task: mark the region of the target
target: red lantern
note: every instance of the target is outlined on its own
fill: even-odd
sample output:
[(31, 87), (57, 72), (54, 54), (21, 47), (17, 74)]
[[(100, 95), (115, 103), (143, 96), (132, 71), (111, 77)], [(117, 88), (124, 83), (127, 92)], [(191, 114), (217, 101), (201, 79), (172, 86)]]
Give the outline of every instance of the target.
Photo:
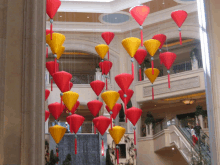
[(110, 61), (104, 61), (99, 63), (99, 67), (101, 68), (102, 72), (102, 74), (106, 75), (106, 90), (108, 90), (107, 83), (107, 75), (112, 67), (112, 62)]
[[(118, 92), (120, 95), (121, 100), (124, 102), (125, 110), (125, 114), (126, 116), (127, 109), (127, 105), (133, 95), (134, 91), (130, 89), (128, 89), (126, 94), (126, 96), (122, 90), (119, 90)], [(127, 122), (127, 116), (126, 118), (126, 124)]]
[(73, 76), (69, 73), (64, 71), (62, 71), (54, 73), (53, 77), (54, 81), (62, 93), (65, 92), (66, 85), (69, 83), (72, 77)]
[(111, 113), (112, 111), (112, 117), (115, 121), (115, 119), (120, 111), (122, 106), (122, 105), (118, 103), (117, 102), (111, 111), (107, 105), (105, 106), (108, 112)]
[(179, 10), (172, 12), (171, 15), (172, 18), (175, 22), (179, 28), (179, 33), (180, 41), (180, 45), (182, 45), (181, 31), (181, 27), (185, 20), (186, 20), (187, 16), (188, 15), (186, 11), (182, 10)]
[(73, 83), (72, 82), (68, 82), (65, 87), (63, 91), (63, 93), (71, 90), (71, 89), (73, 85)]
[[(113, 39), (115, 35), (114, 34), (113, 32), (103, 32), (101, 36), (102, 36), (102, 37), (105, 41), (107, 45), (109, 45)], [(108, 61), (109, 59), (109, 50), (108, 52)]]
[[(53, 76), (53, 75), (55, 72), (55, 66), (54, 61), (49, 61), (51, 62), (46, 62), (46, 67), (51, 76)], [(53, 80), (51, 77), (51, 92), (53, 90), (52, 85), (53, 87)], [(56, 68), (58, 68), (58, 63), (56, 63)]]
[(66, 119), (69, 125), (70, 125), (70, 130), (72, 134), (74, 131), (75, 135), (75, 154), (77, 154), (77, 135), (76, 135), (79, 129), (83, 123), (85, 119), (84, 117), (76, 114), (75, 114), (68, 116)]
[(124, 94), (126, 94), (128, 89), (133, 81), (133, 76), (131, 74), (125, 73), (121, 73), (123, 74), (120, 74), (116, 76), (115, 75), (115, 80), (118, 85), (122, 90)]
[(137, 122), (141, 116), (142, 114), (142, 110), (138, 108), (132, 107), (131, 109), (130, 107), (127, 111), (126, 117), (127, 115), (127, 117), (131, 122), (134, 126), (134, 145), (136, 145), (136, 132), (135, 131), (136, 127), (135, 126)]
[(99, 98), (98, 97), (102, 91), (105, 85), (105, 83), (99, 80), (95, 80), (97, 81), (92, 81), (90, 84), (91, 87), (96, 94), (97, 96), (97, 101)]
[(138, 49), (134, 57), (135, 58), (139, 65), (139, 81), (142, 81), (141, 66), (142, 63), (147, 55), (147, 51), (143, 49)]
[(163, 52), (165, 53), (161, 53), (159, 56), (159, 57), (161, 61), (165, 66), (167, 68), (168, 76), (168, 88), (170, 88), (170, 71), (169, 71), (172, 65), (176, 58), (176, 54), (171, 52)]
[(138, 5), (140, 6), (136, 6), (130, 9), (130, 11), (129, 11), (131, 15), (136, 21), (140, 26), (141, 31), (140, 36), (141, 34), (141, 46), (143, 46), (143, 28), (142, 26), (150, 11), (150, 8), (148, 6), (142, 5)]
[(63, 111), (65, 106), (63, 104), (56, 102), (54, 103), (53, 103), (49, 105), (48, 106), (49, 111), (56, 120), (59, 118)]
[(50, 22), (51, 24), (50, 29), (51, 41), (52, 39), (52, 28), (53, 18), (55, 15), (61, 4), (61, 1), (59, 0), (47, 0), (46, 7), (46, 12), (47, 14), (50, 18)]
[[(93, 122), (95, 126), (98, 130), (102, 136), (103, 136), (109, 126), (111, 122), (111, 120), (109, 118), (102, 116), (96, 118), (95, 119), (94, 117)], [(103, 157), (104, 155), (104, 146), (103, 137), (101, 138), (102, 140), (102, 147), (101, 151)]]
[(71, 112), (73, 115), (78, 107), (79, 107), (80, 103), (78, 100), (70, 112)]
[(50, 94), (50, 91), (46, 89), (45, 92), (45, 101), (46, 101)]
[[(103, 103), (97, 100), (94, 100), (87, 103), (88, 108), (94, 117), (96, 117), (100, 110), (103, 104)], [(96, 128), (94, 125), (94, 134), (96, 134)]]
[[(158, 35), (154, 35), (152, 39), (156, 39), (156, 40), (160, 41), (161, 45), (160, 44), (159, 51), (161, 55), (162, 50), (161, 49), (164, 44), (166, 40), (166, 35), (162, 34), (156, 34)], [(162, 64), (161, 60), (160, 63)]]
[(45, 122), (46, 122), (50, 115), (50, 112), (46, 110), (45, 111)]

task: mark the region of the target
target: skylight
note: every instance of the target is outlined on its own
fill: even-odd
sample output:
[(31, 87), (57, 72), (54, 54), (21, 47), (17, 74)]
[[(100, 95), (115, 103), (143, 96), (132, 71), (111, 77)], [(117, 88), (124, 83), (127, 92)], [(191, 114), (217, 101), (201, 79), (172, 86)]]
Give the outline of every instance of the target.
[(70, 1), (83, 2), (110, 2), (115, 0), (60, 0), (63, 1)]

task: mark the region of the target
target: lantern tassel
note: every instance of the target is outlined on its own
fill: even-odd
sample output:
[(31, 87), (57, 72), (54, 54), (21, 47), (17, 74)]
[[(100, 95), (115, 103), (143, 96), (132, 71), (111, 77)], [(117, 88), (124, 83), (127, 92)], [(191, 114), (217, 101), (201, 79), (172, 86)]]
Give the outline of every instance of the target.
[(51, 77), (51, 91), (53, 91), (53, 79)]
[(154, 69), (153, 71), (154, 65), (153, 59), (151, 62), (152, 70), (152, 75), (154, 75)]
[(51, 22), (50, 29), (50, 37), (52, 41), (52, 32), (53, 26)]
[(104, 155), (104, 141), (102, 139), (102, 151), (101, 152), (103, 157)]
[(108, 86), (107, 77), (106, 80), (106, 90), (108, 90)]
[(46, 58), (48, 58), (48, 46), (46, 46)]
[(134, 128), (134, 145), (136, 145), (136, 132)]
[(152, 85), (152, 100), (154, 100), (154, 89)]
[(179, 32), (180, 44), (181, 46), (182, 44), (182, 40), (181, 33), (181, 29)]
[(140, 33), (141, 39), (141, 45), (143, 48), (143, 31), (141, 29)]
[(134, 80), (134, 65), (132, 61), (132, 76)]
[(96, 134), (96, 128), (94, 124), (94, 134)]
[(168, 72), (168, 88), (170, 88), (170, 74)]
[(108, 52), (108, 61), (109, 59), (109, 50)]
[(119, 164), (119, 149), (117, 147), (117, 164)]
[(111, 125), (111, 131), (112, 129), (112, 114), (110, 115)]
[(75, 154), (77, 154), (77, 138), (75, 136)]
[(141, 67), (140, 69), (139, 67), (139, 81), (143, 81), (142, 80)]

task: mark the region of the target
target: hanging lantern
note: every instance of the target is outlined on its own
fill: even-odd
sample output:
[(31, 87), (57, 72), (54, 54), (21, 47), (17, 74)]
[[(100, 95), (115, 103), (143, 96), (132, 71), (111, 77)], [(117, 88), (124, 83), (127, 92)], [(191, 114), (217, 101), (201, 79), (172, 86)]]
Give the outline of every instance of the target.
[(186, 19), (188, 15), (186, 11), (182, 10), (178, 10), (173, 12), (172, 11), (171, 16), (172, 18), (175, 22), (179, 28), (179, 35), (180, 41), (180, 45), (182, 45), (181, 29), (181, 27), (182, 25)]
[(102, 74), (104, 74), (106, 78), (106, 90), (108, 90), (108, 85), (107, 80), (108, 76), (107, 76), (109, 72), (112, 67), (112, 62), (110, 61), (103, 61), (105, 62), (100, 62), (99, 65), (102, 71)]
[(163, 52), (165, 53), (161, 53), (159, 57), (161, 61), (165, 66), (167, 68), (168, 76), (168, 88), (170, 88), (170, 69), (172, 65), (176, 58), (176, 54), (171, 52)]
[[(53, 61), (48, 61), (50, 62), (46, 62), (46, 67), (51, 76), (53, 77), (53, 75), (55, 72), (55, 62)], [(52, 89), (53, 83), (53, 78), (51, 78), (51, 91), (53, 91), (53, 87)], [(58, 67), (58, 63), (56, 63), (56, 67)]]
[(76, 103), (70, 112), (70, 113), (74, 114), (78, 107), (79, 107), (80, 103), (78, 100)]
[(50, 112), (46, 110), (45, 111), (45, 122), (46, 122), (50, 115)]
[(104, 147), (103, 136), (109, 126), (111, 122), (112, 121), (108, 118), (103, 116), (99, 116), (99, 117), (93, 119), (94, 126), (96, 127), (102, 136), (101, 138), (102, 140), (102, 146), (101, 151), (103, 157), (104, 155)]
[[(103, 39), (106, 43), (108, 46), (110, 44), (114, 37), (115, 36), (113, 32), (103, 32), (101, 36), (102, 36)], [(108, 61), (109, 59), (109, 50), (108, 52)]]
[[(103, 104), (103, 103), (97, 100), (94, 100), (87, 103), (88, 108), (94, 117), (96, 117), (100, 110)], [(96, 134), (96, 128), (94, 124), (94, 134)]]
[[(58, 55), (57, 57), (57, 53), (59, 56), (59, 58), (62, 54), (65, 48), (65, 47), (62, 46), (65, 40), (65, 36), (63, 34), (57, 33), (53, 33), (52, 36), (53, 36), (53, 40), (50, 39), (51, 34), (48, 34), (46, 37), (46, 43), (50, 46), (51, 50), (54, 55), (55, 59), (54, 62), (55, 62), (54, 64), (58, 63), (56, 62)], [(55, 73), (58, 70), (55, 64)]]
[[(156, 40), (160, 41), (161, 45), (160, 43), (159, 51), (161, 55), (162, 50), (161, 49), (164, 44), (166, 40), (166, 35), (162, 34), (156, 34), (158, 35), (154, 35), (152, 39), (156, 39)], [(161, 60), (160, 63), (162, 64)]]
[(72, 77), (73, 76), (69, 73), (64, 71), (60, 71), (55, 73), (54, 72), (53, 77), (54, 81), (60, 90), (61, 92), (65, 92), (66, 86), (70, 81)]
[(121, 140), (121, 139), (124, 135), (126, 131), (126, 129), (122, 127), (118, 126), (116, 126), (111, 129), (109, 129), (109, 133), (114, 141), (116, 145), (116, 150), (117, 160), (117, 164), (119, 164), (119, 147), (118, 145)]
[[(46, 42), (46, 58), (48, 58), (48, 44)], [(46, 35), (50, 34), (50, 30), (48, 29), (46, 29)], [(53, 34), (53, 31), (52, 32)]]
[(112, 117), (114, 121), (120, 111), (122, 106), (121, 104), (117, 103), (116, 103), (112, 110), (113, 111), (111, 111), (107, 105), (105, 107), (109, 113), (112, 112), (112, 116)]
[(51, 25), (50, 27), (51, 41), (52, 39), (52, 28), (53, 18), (57, 12), (57, 11), (59, 8), (61, 4), (61, 1), (59, 0), (47, 0), (46, 5), (46, 12), (49, 17), (50, 17), (50, 21)]
[(109, 50), (109, 46), (104, 44), (99, 44), (101, 45), (97, 45), (95, 48), (96, 51), (102, 60), (103, 60)]
[(45, 90), (45, 101), (46, 101), (50, 94), (50, 91), (46, 89)]
[(126, 94), (128, 89), (133, 81), (134, 80), (132, 75), (131, 74), (123, 73), (121, 74), (120, 74), (116, 76), (115, 75), (115, 80), (118, 85), (122, 90), (124, 94), (124, 97), (126, 97)]
[(55, 119), (56, 120), (59, 118), (62, 113), (64, 109), (64, 105), (57, 102), (50, 104), (48, 106), (49, 111), (51, 114)]
[[(106, 105), (108, 106), (111, 111), (110, 112), (110, 118), (112, 122), (112, 111), (112, 110), (116, 103), (119, 98), (119, 96), (120, 96), (118, 92), (114, 91), (110, 91), (112, 90), (108, 91), (107, 91), (101, 94), (101, 96)], [(112, 123), (111, 124), (111, 129), (112, 127)]]
[(122, 90), (119, 90), (118, 92), (120, 95), (121, 100), (124, 102), (125, 110), (126, 123), (127, 123), (127, 119), (126, 115), (127, 109), (127, 105), (133, 95), (134, 91), (130, 89), (128, 89), (126, 94), (126, 96)]
[(145, 41), (144, 44), (145, 47), (151, 56), (152, 56), (151, 59), (152, 74), (154, 74), (154, 69), (153, 71), (154, 65), (154, 61), (153, 63), (154, 58), (153, 57), (157, 51), (161, 44), (160, 41), (153, 39), (152, 39)]
[(142, 26), (150, 11), (150, 8), (148, 6), (142, 5), (138, 5), (140, 6), (136, 6), (130, 9), (129, 11), (131, 15), (136, 21), (140, 26), (141, 32), (140, 34), (141, 38), (141, 46), (143, 46), (143, 28)]
[(66, 84), (64, 90), (63, 88), (63, 92), (65, 92), (70, 91), (73, 86), (73, 83), (71, 81)]
[(76, 114), (74, 114), (67, 117), (68, 118), (67, 121), (70, 126), (70, 130), (72, 134), (74, 131), (75, 135), (75, 154), (77, 154), (77, 135), (76, 135), (79, 129), (83, 123), (85, 119), (84, 117)]
[(153, 84), (156, 79), (158, 76), (160, 72), (157, 68), (153, 68), (154, 72), (156, 73), (152, 74), (152, 69), (150, 68), (146, 69), (145, 72), (146, 77), (148, 77), (148, 78), (152, 84), (152, 100), (154, 100), (154, 91)]
[(105, 85), (105, 83), (99, 80), (95, 80), (97, 81), (92, 81), (90, 84), (91, 87), (96, 94), (97, 96), (97, 100), (100, 98), (98, 97), (102, 91)]
[(54, 140), (57, 144), (60, 142), (64, 135), (66, 131), (66, 128), (59, 125), (56, 125), (51, 127), (50, 126), (49, 131)]
[(125, 49), (130, 56), (131, 57), (132, 67), (131, 65), (132, 69), (132, 75), (134, 79), (134, 66), (133, 62), (134, 60), (133, 58), (137, 51), (141, 43), (141, 40), (137, 38), (133, 37), (129, 37), (131, 38), (127, 38), (123, 40), (122, 39), (122, 44)]
[(72, 109), (76, 103), (78, 98), (79, 98), (79, 94), (75, 92), (69, 91), (65, 92), (64, 92), (61, 98), (62, 98), (63, 101), (69, 111), (72, 110)]
[(136, 132), (135, 131), (136, 127), (135, 126), (137, 122), (140, 118), (142, 114), (142, 110), (138, 108), (132, 107), (131, 109), (130, 107), (127, 111), (127, 117), (133, 125), (134, 126), (133, 130), (134, 128), (134, 145), (136, 145)]
[(139, 81), (142, 81), (141, 66), (142, 63), (147, 55), (147, 51), (143, 49), (138, 49), (134, 57), (135, 58), (139, 65)]

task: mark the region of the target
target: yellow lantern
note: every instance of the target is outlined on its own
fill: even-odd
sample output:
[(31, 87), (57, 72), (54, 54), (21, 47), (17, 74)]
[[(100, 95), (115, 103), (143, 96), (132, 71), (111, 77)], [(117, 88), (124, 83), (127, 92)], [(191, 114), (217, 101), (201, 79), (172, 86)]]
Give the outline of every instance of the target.
[(152, 74), (152, 70), (153, 69), (149, 68), (144, 71), (146, 76), (147, 78), (148, 76), (148, 78), (152, 84), (152, 100), (154, 100), (154, 91), (153, 84), (156, 79), (158, 76), (160, 72), (157, 68), (153, 68), (154, 72), (154, 74)]
[(101, 58), (101, 59), (105, 59), (104, 58), (109, 50), (109, 46), (104, 44), (99, 44), (101, 45), (97, 45), (95, 48), (96, 51)]
[(146, 41), (145, 40), (144, 45), (145, 47), (149, 53), (152, 57), (151, 58), (152, 73), (153, 75), (154, 73), (154, 69), (153, 71), (154, 65), (154, 61), (153, 63), (154, 58), (153, 57), (159, 48), (161, 44), (160, 41), (159, 41), (155, 39), (150, 39)]
[(75, 92), (69, 91), (65, 92), (64, 92), (62, 96), (62, 99), (68, 110), (71, 111), (75, 104), (76, 104), (78, 97), (79, 99), (79, 94)]
[(117, 157), (117, 164), (119, 164), (119, 147), (118, 145), (121, 140), (122, 137), (124, 136), (126, 129), (120, 126), (116, 126), (111, 129), (109, 129), (109, 132), (114, 141), (117, 146), (116, 145), (117, 151), (117, 155), (116, 153)]
[(56, 143), (58, 144), (63, 137), (66, 131), (66, 128), (59, 125), (57, 125), (50, 127), (49, 130), (50, 133)]
[(61, 46), (56, 55), (58, 56), (56, 57), (58, 61), (59, 58), (60, 60), (60, 58), (65, 50), (65, 47), (63, 46)]
[(109, 90), (111, 91), (107, 91), (101, 94), (101, 96), (105, 103), (109, 108), (111, 110), (112, 110), (120, 96), (120, 94), (118, 92), (114, 91)]
[(122, 44), (125, 49), (130, 56), (131, 57), (132, 67), (131, 65), (132, 69), (132, 75), (134, 79), (134, 63), (133, 65), (134, 58), (133, 58), (137, 51), (141, 43), (141, 40), (139, 38), (131, 37), (129, 38), (125, 38), (127, 39), (122, 40)]

